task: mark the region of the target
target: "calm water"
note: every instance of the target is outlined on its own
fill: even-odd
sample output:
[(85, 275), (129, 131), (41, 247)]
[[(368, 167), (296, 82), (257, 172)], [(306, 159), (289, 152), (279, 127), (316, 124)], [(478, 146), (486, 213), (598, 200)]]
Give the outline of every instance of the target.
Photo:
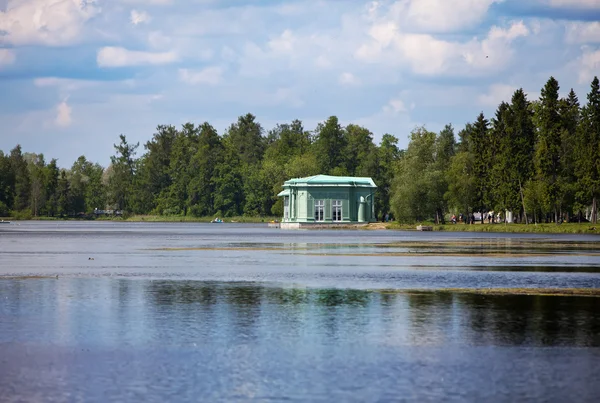
[(259, 225), (207, 224), (57, 223), (26, 222), (0, 226), (0, 296), (0, 402), (143, 401), (594, 401), (600, 400), (600, 298), (576, 297), (488, 296), (424, 292), (402, 293), (398, 290), (458, 287), (600, 287), (600, 244), (594, 236), (538, 236), (532, 235), (415, 233), (384, 231), (280, 231)]

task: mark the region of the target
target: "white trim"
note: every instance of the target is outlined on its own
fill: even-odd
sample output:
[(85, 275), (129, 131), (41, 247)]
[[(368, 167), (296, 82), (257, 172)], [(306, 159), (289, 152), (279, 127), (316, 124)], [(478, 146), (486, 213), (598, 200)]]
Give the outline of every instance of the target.
[(332, 221), (337, 222), (342, 221), (343, 219), (343, 204), (342, 200), (332, 200)]
[[(314, 205), (314, 218), (315, 222), (323, 222), (325, 217), (325, 200), (323, 199), (318, 199), (320, 200), (315, 200)], [(319, 214), (320, 212), (320, 216), (319, 218)]]

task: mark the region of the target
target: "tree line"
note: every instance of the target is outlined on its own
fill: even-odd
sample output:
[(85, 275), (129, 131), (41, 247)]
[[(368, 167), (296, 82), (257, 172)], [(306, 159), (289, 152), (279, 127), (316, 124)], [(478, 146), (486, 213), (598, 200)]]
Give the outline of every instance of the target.
[(441, 220), (447, 212), (469, 214), (473, 212), (511, 211), (520, 222), (558, 222), (584, 219), (586, 210), (593, 223), (597, 221), (597, 202), (600, 191), (600, 94), (598, 77), (593, 78), (586, 105), (582, 106), (572, 88), (565, 98), (559, 98), (559, 82), (551, 76), (542, 89), (539, 100), (529, 101), (523, 89), (516, 90), (509, 102), (501, 102), (492, 118), (488, 120), (482, 112), (473, 123), (469, 123), (458, 133), (458, 142), (450, 124), (438, 134), (430, 132), (422, 127), (412, 131), (408, 148), (397, 164), (391, 190), (392, 198), (391, 207), (400, 221)]
[(106, 168), (81, 156), (70, 168), (59, 168), (56, 158), (47, 163), (43, 154), (24, 153), (19, 144), (6, 155), (0, 150), (0, 216), (78, 216), (92, 213), (96, 208), (122, 210), (126, 213), (189, 216), (282, 216), (282, 200), (276, 196), (286, 179), (321, 174), (372, 177), (377, 185), (376, 214), (380, 219), (388, 213), (401, 222), (442, 221), (449, 214), (495, 211), (512, 211), (519, 222), (580, 220), (584, 211), (592, 209), (591, 219), (596, 223), (597, 201), (600, 190), (600, 93), (597, 76), (592, 82), (586, 105), (582, 107), (573, 89), (564, 99), (559, 97), (559, 84), (552, 76), (542, 89), (540, 99), (530, 101), (522, 89), (516, 90), (510, 102), (502, 102), (490, 120), (483, 113), (456, 134), (450, 124), (437, 134), (419, 126), (412, 131), (407, 149), (399, 150), (396, 136), (384, 134), (380, 143), (375, 145), (372, 133), (365, 127), (352, 124), (343, 127), (334, 115), (309, 132), (298, 119), (266, 131), (251, 113), (241, 116), (220, 135), (208, 122), (198, 125), (187, 123), (178, 128), (171, 125), (159, 125), (152, 137), (142, 146), (130, 143), (122, 133)]
[(132, 144), (121, 133), (109, 166), (105, 168), (80, 156), (70, 169), (59, 169), (55, 158), (46, 164), (43, 154), (24, 153), (19, 145), (5, 155), (0, 151), (0, 216), (68, 216), (90, 214), (96, 209), (124, 210), (127, 214), (146, 214), (192, 216), (281, 216), (283, 212), (282, 200), (276, 196), (285, 180), (322, 173), (334, 175), (366, 176), (374, 178), (380, 189), (377, 205), (378, 212), (389, 211), (389, 191), (394, 165), (400, 154), (397, 137), (385, 134), (379, 146), (374, 143), (372, 132), (355, 124), (342, 127), (335, 115), (319, 124), (315, 130), (307, 131), (300, 120), (278, 125), (267, 133), (251, 113), (238, 118), (221, 136), (208, 122), (197, 126), (188, 122), (179, 129), (171, 125), (160, 125), (141, 151), (138, 143)]

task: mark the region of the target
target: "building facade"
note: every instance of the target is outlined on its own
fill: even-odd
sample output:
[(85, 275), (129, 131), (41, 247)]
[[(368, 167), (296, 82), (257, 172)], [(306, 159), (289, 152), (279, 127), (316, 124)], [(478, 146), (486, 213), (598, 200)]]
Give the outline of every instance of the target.
[(280, 227), (288, 229), (315, 226), (333, 226), (343, 224), (354, 224), (375, 222), (374, 198), (377, 187), (371, 178), (363, 177), (345, 177), (337, 176), (317, 175), (312, 177), (290, 179), (283, 184), (284, 190), (277, 195), (283, 197), (284, 213)]

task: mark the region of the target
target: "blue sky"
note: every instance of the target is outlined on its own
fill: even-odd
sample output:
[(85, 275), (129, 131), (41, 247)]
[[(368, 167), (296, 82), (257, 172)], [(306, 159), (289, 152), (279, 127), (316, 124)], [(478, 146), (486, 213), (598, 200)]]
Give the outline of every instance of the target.
[(551, 74), (559, 81), (563, 96), (573, 87), (583, 103), (594, 75), (600, 75), (600, 0), (399, 0), (395, 1), (323, 0), (0, 0), (0, 149), (7, 152), (19, 143), (28, 151), (58, 158), (60, 166), (67, 167), (81, 154), (106, 166), (121, 132), (132, 142), (146, 143), (158, 125), (210, 121), (221, 133), (241, 114), (254, 113), (265, 129), (298, 118), (311, 130), (330, 115), (337, 115), (343, 124), (354, 123), (370, 128), (377, 143), (385, 132), (397, 136), (401, 147), (406, 147), (411, 129), (422, 124), (438, 132), (447, 122), (459, 129), (481, 111), (491, 116), (500, 101), (509, 100), (513, 91), (521, 86), (533, 100)]

